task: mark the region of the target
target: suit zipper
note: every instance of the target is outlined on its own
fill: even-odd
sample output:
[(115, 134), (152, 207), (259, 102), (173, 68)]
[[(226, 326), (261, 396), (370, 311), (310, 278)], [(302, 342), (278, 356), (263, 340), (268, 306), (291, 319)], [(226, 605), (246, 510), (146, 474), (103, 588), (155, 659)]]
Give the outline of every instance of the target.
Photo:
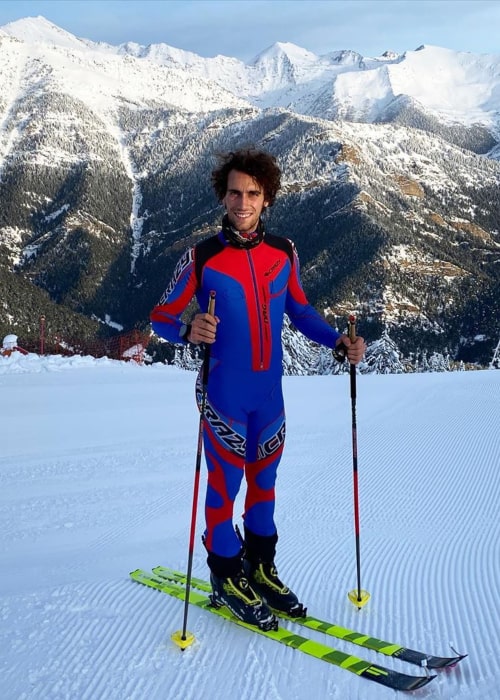
[(257, 282), (253, 261), (251, 255), (251, 250), (246, 250), (250, 267), (257, 308), (257, 313), (259, 328), (259, 368), (264, 370), (264, 332), (262, 318), (259, 289)]

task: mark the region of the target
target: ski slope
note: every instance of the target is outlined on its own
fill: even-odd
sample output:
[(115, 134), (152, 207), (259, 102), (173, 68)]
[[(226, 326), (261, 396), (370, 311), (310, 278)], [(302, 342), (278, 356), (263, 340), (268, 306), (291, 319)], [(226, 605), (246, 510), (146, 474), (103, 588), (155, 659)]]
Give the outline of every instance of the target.
[[(198, 423), (194, 400), (194, 374), (161, 365), (144, 367), (105, 360), (15, 355), (0, 359), (0, 431), (0, 687), (3, 700), (157, 700), (211, 698), (222, 700), (378, 700), (397, 696), (395, 692), (225, 622), (198, 609), (190, 609), (188, 628), (195, 634), (196, 644), (181, 653), (169, 636), (182, 626), (182, 603), (131, 581), (128, 572), (161, 564), (186, 569)], [(372, 594), (367, 606), (358, 612), (346, 597), (356, 584), (352, 491), (351, 419), (348, 376), (286, 377), (287, 443), (279, 475), (277, 517), (280, 538), (277, 562), (280, 574), (317, 616), (375, 636), (435, 654), (449, 655), (449, 642), (470, 657), (412, 695), (418, 699), (498, 700), (500, 683), (498, 632), (500, 625), (499, 411), (500, 371), (359, 376), (357, 402), (362, 586)], [(409, 674), (420, 669), (312, 631), (305, 632), (317, 640)], [(206, 578), (205, 554), (197, 536), (193, 574)], [(203, 530), (203, 468), (197, 535)], [(239, 497), (235, 512), (239, 521), (244, 499)]]

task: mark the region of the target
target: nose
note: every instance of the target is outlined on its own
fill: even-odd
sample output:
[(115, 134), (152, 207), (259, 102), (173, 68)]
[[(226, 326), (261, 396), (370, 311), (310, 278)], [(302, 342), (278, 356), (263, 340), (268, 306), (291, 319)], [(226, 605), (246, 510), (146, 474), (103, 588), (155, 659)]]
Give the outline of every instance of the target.
[(244, 192), (240, 193), (238, 204), (243, 208), (248, 204), (250, 199), (248, 193)]

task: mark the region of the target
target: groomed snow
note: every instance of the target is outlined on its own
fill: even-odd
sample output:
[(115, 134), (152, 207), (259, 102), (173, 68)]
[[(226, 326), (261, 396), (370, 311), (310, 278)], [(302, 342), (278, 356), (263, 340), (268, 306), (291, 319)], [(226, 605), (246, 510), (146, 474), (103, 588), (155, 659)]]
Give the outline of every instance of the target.
[[(192, 608), (188, 628), (196, 635), (196, 643), (182, 654), (169, 638), (182, 624), (182, 603), (129, 580), (130, 570), (164, 564), (185, 569), (194, 472), (198, 418), (194, 402), (194, 374), (161, 365), (147, 367), (89, 358), (25, 357), (16, 353), (0, 360), (0, 561), (0, 695), (7, 700), (151, 700), (208, 698), (250, 700), (375, 700), (396, 697), (396, 693)], [(404, 375), (363, 375), (358, 377), (358, 443), (360, 484), (362, 585), (372, 594), (368, 605), (358, 612), (346, 598), (355, 585), (355, 551), (353, 534), (351, 424), (348, 375), (284, 378), (289, 433), (278, 482), (279, 571), (317, 616), (392, 641), (437, 654), (450, 654), (449, 642), (470, 655), (456, 668), (445, 672), (413, 697), (446, 700), (497, 700), (500, 681), (498, 650), (500, 570), (499, 459), (500, 371)], [(309, 636), (393, 668), (419, 673), (420, 669), (311, 631)], [(193, 574), (206, 576), (205, 554), (197, 536)], [(202, 533), (203, 469), (197, 535)], [(243, 512), (240, 498), (235, 513)]]

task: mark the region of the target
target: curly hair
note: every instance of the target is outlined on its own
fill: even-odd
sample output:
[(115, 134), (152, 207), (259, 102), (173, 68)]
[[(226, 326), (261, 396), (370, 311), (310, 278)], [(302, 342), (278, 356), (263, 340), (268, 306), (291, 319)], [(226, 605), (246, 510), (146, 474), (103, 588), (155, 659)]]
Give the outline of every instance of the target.
[(212, 171), (211, 179), (214, 190), (219, 202), (225, 197), (227, 190), (228, 175), (231, 170), (235, 170), (245, 173), (255, 179), (263, 189), (265, 197), (271, 207), (281, 186), (281, 171), (274, 156), (266, 152), (252, 149), (242, 149), (236, 151), (218, 155), (220, 165)]

